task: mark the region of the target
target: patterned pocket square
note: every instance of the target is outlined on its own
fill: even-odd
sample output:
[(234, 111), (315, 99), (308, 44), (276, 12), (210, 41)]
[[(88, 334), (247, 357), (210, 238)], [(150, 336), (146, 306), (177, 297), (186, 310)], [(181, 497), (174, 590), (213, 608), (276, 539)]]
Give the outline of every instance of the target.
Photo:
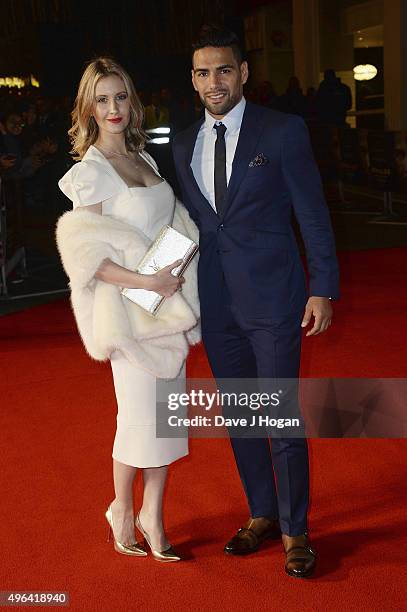
[(260, 153), (249, 163), (249, 167), (253, 167), (265, 165), (265, 164), (269, 163), (269, 161), (267, 157), (266, 157), (261, 153)]

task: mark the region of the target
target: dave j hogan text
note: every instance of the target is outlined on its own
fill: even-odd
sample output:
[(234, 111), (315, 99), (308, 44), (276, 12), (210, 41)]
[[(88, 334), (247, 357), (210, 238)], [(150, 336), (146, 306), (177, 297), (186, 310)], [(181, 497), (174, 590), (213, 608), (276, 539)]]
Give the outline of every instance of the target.
[(267, 415), (253, 414), (250, 419), (238, 417), (234, 418), (230, 418), (219, 415), (213, 417), (198, 415), (191, 418), (183, 417), (172, 415), (168, 417), (168, 424), (172, 427), (258, 427), (273, 427), (279, 429), (287, 427), (300, 427), (300, 419), (294, 418), (273, 418)]

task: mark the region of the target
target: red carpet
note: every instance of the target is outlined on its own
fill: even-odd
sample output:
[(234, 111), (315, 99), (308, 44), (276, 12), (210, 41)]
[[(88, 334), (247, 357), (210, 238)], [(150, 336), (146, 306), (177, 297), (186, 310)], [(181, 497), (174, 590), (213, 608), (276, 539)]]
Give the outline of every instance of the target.
[[(166, 498), (166, 521), (169, 538), (188, 559), (184, 563), (163, 565), (150, 558), (141, 559), (119, 556), (106, 541), (105, 508), (112, 498), (111, 451), (115, 421), (115, 399), (109, 366), (90, 361), (81, 347), (66, 300), (0, 318), (1, 360), (2, 501), (0, 511), (2, 539), (1, 590), (69, 591), (72, 610), (182, 610), (187, 609), (260, 610), (320, 612), (337, 609), (383, 611), (405, 609), (406, 594), (406, 481), (407, 443), (403, 440), (310, 440), (311, 484), (310, 528), (313, 543), (320, 556), (316, 576), (306, 582), (285, 576), (280, 543), (272, 543), (248, 558), (226, 557), (221, 551), (226, 540), (246, 518), (247, 511), (227, 440), (192, 440), (190, 456), (173, 466)], [(406, 377), (407, 341), (406, 320), (407, 284), (400, 271), (406, 267), (407, 248), (341, 254), (342, 299), (335, 307), (335, 322), (327, 334), (303, 340), (303, 376)], [(194, 349), (188, 364), (190, 377), (210, 374), (202, 348)]]

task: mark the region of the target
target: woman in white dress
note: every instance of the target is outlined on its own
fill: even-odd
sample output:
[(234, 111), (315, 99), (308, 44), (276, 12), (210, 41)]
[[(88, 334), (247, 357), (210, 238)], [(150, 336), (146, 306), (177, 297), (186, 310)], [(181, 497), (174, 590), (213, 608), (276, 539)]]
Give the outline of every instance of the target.
[[(144, 150), (145, 136), (142, 130), (143, 110), (130, 77), (123, 68), (111, 59), (99, 58), (89, 65), (82, 76), (73, 113), (73, 125), (69, 132), (76, 158), (82, 160), (70, 169), (59, 183), (61, 190), (72, 200), (75, 211), (90, 211), (98, 215), (105, 215), (132, 225), (153, 240), (163, 225), (171, 223), (174, 210), (175, 197), (170, 186), (159, 174), (154, 160)], [(147, 553), (135, 537), (135, 525), (147, 540), (155, 559), (163, 561), (179, 561), (180, 557), (169, 544), (164, 531), (162, 517), (162, 501), (169, 463), (188, 454), (188, 442), (186, 438), (157, 438), (155, 431), (155, 410), (156, 376), (130, 361), (120, 350), (115, 350), (110, 357), (118, 406), (117, 427), (112, 456), (115, 497), (106, 512), (106, 518), (113, 533), (115, 550), (124, 554), (146, 557)], [(181, 288), (184, 279), (173, 276), (170, 271), (178, 265), (179, 261), (150, 276), (138, 274), (106, 258), (98, 268), (94, 278), (120, 287), (141, 288), (154, 291), (168, 298)], [(133, 482), (138, 468), (142, 468), (144, 486), (142, 507), (135, 521), (133, 506)]]

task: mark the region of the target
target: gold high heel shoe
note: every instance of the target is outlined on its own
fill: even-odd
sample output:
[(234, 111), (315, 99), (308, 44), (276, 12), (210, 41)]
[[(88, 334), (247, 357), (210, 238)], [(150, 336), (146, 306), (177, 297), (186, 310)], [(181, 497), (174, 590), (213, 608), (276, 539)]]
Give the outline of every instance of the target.
[(147, 553), (141, 545), (137, 542), (134, 544), (129, 545), (125, 545), (116, 540), (113, 529), (113, 519), (112, 515), (111, 504), (110, 504), (105, 514), (106, 519), (109, 525), (108, 539), (107, 540), (109, 543), (111, 535), (113, 535), (114, 545), (115, 550), (119, 553), (132, 556), (147, 556)]
[(148, 535), (143, 528), (140, 521), (139, 514), (138, 514), (135, 520), (135, 524), (137, 528), (141, 533), (144, 537), (148, 544), (155, 559), (162, 562), (174, 562), (182, 560), (182, 559), (174, 550), (171, 545), (166, 549), (162, 551), (158, 551), (153, 549)]

